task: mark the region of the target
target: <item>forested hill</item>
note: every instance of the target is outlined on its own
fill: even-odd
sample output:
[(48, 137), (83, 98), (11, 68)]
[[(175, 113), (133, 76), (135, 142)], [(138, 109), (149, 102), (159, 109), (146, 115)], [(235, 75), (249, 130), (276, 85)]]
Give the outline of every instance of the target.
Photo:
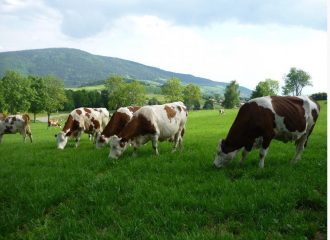
[[(112, 57), (108, 57), (90, 54), (90, 53), (76, 49), (64, 48), (50, 48), (48, 49), (26, 50), (21, 51), (3, 52), (0, 53), (0, 77), (8, 70), (14, 70), (26, 75), (54, 75), (64, 80), (65, 87), (76, 87), (88, 84), (89, 85), (105, 80), (109, 75), (116, 74), (121, 75), (128, 79), (147, 80), (160, 84), (170, 77), (178, 77), (184, 84), (193, 83), (198, 85), (205, 89), (211, 90), (218, 90), (223, 93), (224, 88), (229, 83), (217, 82), (207, 79), (186, 74), (176, 73), (145, 65), (135, 62)], [(251, 92), (248, 88), (240, 87), (241, 96), (249, 96)]]

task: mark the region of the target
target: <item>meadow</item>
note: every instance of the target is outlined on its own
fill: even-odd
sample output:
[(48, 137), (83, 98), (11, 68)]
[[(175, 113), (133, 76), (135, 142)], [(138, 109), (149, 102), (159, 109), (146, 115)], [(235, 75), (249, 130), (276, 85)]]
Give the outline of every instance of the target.
[(0, 239), (326, 239), (327, 233), (326, 225), (327, 219), (327, 102), (321, 102), (321, 113), (314, 131), (302, 156), (302, 160), (294, 165), (290, 163), (296, 149), (294, 144), (273, 141), (265, 161), (265, 169), (258, 169), (258, 151), (254, 150), (248, 157), (244, 165), (240, 166), (238, 162), (239, 156), (224, 169), (216, 169), (212, 166), (219, 139), (225, 137), (237, 113), (237, 109), (227, 110), (225, 114), (220, 116), (216, 110), (189, 112), (186, 133), (184, 140), (184, 149), (172, 155), (170, 142), (159, 143), (159, 156), (154, 156), (150, 143), (139, 149), (137, 158), (130, 157), (133, 151), (129, 148), (119, 160), (108, 160), (109, 148), (97, 150), (88, 139), (87, 134), (83, 136), (80, 147), (76, 150), (72, 140), (63, 151), (56, 149), (54, 134), (58, 132), (58, 128), (47, 128), (45, 123), (31, 123), (34, 139), (33, 143), (23, 143), (20, 135), (5, 135), (0, 148)]

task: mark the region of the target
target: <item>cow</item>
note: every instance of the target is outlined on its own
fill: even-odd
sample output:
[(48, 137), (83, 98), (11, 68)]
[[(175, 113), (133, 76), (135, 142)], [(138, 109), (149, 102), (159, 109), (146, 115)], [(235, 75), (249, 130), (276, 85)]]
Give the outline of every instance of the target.
[(56, 127), (61, 127), (61, 125), (60, 120), (54, 120), (56, 119), (52, 120), (49, 120), (48, 123), (48, 128), (53, 126)]
[(133, 115), (133, 113), (137, 111), (137, 110), (141, 108), (137, 106), (131, 106), (127, 107), (122, 107), (116, 110), (116, 112), (112, 115), (110, 120), (102, 132), (102, 133), (97, 135), (96, 140), (96, 148), (100, 148), (102, 147), (109, 142), (110, 138), (114, 135), (118, 135), (120, 132), (124, 127), (131, 119)]
[(75, 138), (76, 142), (76, 147), (79, 146), (81, 134), (84, 132), (89, 134), (93, 137), (96, 132), (101, 132), (109, 121), (109, 116), (107, 113), (98, 111), (92, 108), (83, 107), (72, 110), (69, 115), (61, 132), (55, 135), (57, 142), (57, 149), (64, 149), (67, 143), (69, 137)]
[(26, 136), (27, 134), (32, 144), (32, 134), (29, 123), (30, 119), (29, 115), (28, 114), (24, 114), (22, 115), (11, 115), (2, 120), (0, 120), (0, 143), (1, 143), (3, 135), (6, 134), (16, 133), (18, 132), (22, 134), (23, 138), (23, 139), (24, 144), (26, 140)]
[(217, 153), (214, 162), (215, 167), (219, 168), (223, 166), (233, 159), (239, 150), (243, 149), (240, 163), (242, 164), (253, 147), (260, 148), (260, 158), (259, 165), (260, 169), (264, 167), (264, 162), (270, 144), (273, 138), (284, 142), (295, 141), (296, 147), (296, 152), (292, 162), (295, 163), (301, 159), (301, 155), (304, 149), (307, 145), (307, 141), (314, 127), (320, 111), (320, 105), (304, 96), (295, 97), (293, 96), (267, 96), (258, 98), (252, 99), (241, 107), (225, 139), (218, 142)]
[(131, 143), (134, 149), (133, 156), (136, 156), (136, 152), (137, 148), (151, 140), (153, 149), (158, 156), (158, 141), (170, 140), (174, 142), (173, 151), (174, 152), (178, 145), (182, 146), (182, 140), (183, 136), (188, 113), (187, 112), (186, 108), (182, 102), (175, 102), (162, 105), (158, 105), (144, 106), (142, 107), (134, 113), (132, 118), (126, 125), (118, 135), (114, 135), (111, 144), (109, 157), (116, 159), (121, 156), (126, 149), (129, 143)]
[(225, 113), (223, 108), (220, 108), (219, 111), (220, 116), (221, 115)]

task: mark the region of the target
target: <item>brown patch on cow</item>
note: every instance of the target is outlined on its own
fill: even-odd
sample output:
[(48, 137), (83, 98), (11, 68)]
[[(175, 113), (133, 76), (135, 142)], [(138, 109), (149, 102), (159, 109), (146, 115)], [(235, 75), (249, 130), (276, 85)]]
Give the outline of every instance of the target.
[(102, 134), (100, 138), (99, 139), (100, 144), (101, 143), (105, 143), (106, 141), (103, 135)]
[(79, 109), (77, 109), (76, 112), (79, 116), (80, 115), (82, 114), (82, 111)]
[(177, 106), (177, 108), (181, 113), (182, 109), (180, 106)]
[(93, 118), (91, 120), (94, 126), (94, 129), (100, 129), (100, 125), (99, 121)]
[(130, 106), (126, 108), (130, 109), (128, 110), (133, 113), (140, 109), (142, 107), (136, 106)]
[(316, 122), (316, 121), (318, 117), (318, 113), (316, 109), (313, 109), (311, 112), (311, 113), (313, 117), (314, 122)]
[(95, 131), (94, 130), (94, 128), (92, 124), (90, 124), (89, 127), (88, 131), (91, 132)]
[(300, 132), (304, 131), (306, 127), (306, 119), (304, 118), (305, 112), (304, 108), (303, 107), (304, 101), (301, 99), (297, 97), (293, 97), (289, 96), (285, 97), (273, 96), (271, 97), (272, 101), (272, 105), (277, 115), (284, 117), (284, 123), (287, 129), (291, 132), (299, 131)]
[(8, 123), (10, 119), (8, 116), (5, 120), (6, 123)]
[(4, 133), (12, 133), (13, 127), (14, 126), (6, 126), (5, 131), (4, 129)]
[(263, 137), (263, 142), (262, 144), (263, 148), (268, 148), (271, 141), (275, 134), (273, 130), (275, 126), (275, 117), (273, 112), (269, 109), (258, 106), (256, 102), (245, 103), (240, 109), (231, 127), (227, 136), (223, 141), (221, 146), (223, 153), (228, 153), (241, 148), (244, 147), (249, 151), (252, 149), (255, 139), (259, 137)]
[(86, 113), (85, 116), (89, 118), (90, 118), (90, 114), (88, 113)]
[(89, 113), (93, 112), (88, 108), (84, 108), (84, 111), (88, 113)]
[(68, 117), (67, 121), (66, 121), (64, 126), (62, 130), (62, 131), (66, 133), (67, 132), (72, 128), (73, 124), (74, 121), (72, 115), (71, 117), (71, 113)]
[(154, 125), (145, 116), (141, 114), (137, 115), (139, 116), (133, 116), (133, 118), (128, 123), (125, 127), (120, 133), (119, 136), (123, 139), (120, 141), (126, 142), (131, 139), (138, 136), (150, 134), (154, 134), (156, 133), (156, 129)]
[(164, 109), (166, 112), (168, 119), (171, 120), (171, 118), (174, 118), (176, 114), (176, 111), (172, 108), (166, 105), (165, 105)]
[(16, 121), (16, 117), (12, 117), (11, 120), (10, 124), (13, 125), (14, 125), (15, 121)]
[[(22, 115), (23, 121), (24, 119), (25, 126), (27, 126), (30, 120), (30, 116), (26, 113)], [(15, 119), (16, 121), (16, 118)]]
[(129, 121), (130, 120), (130, 116), (127, 115), (127, 114), (119, 112), (115, 112), (111, 117), (110, 121), (108, 123), (102, 132), (102, 136), (103, 135), (108, 138), (111, 136), (116, 135), (118, 135)]

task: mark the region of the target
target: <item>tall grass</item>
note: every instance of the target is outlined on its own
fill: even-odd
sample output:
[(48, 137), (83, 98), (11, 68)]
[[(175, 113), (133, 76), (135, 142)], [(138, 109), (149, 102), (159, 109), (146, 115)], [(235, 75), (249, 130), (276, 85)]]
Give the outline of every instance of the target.
[(35, 142), (23, 144), (20, 135), (5, 135), (0, 148), (0, 238), (7, 239), (208, 239), (216, 238), (227, 239), (301, 239), (326, 238), (327, 130), (326, 119), (327, 115), (326, 106), (323, 101), (320, 117), (300, 162), (294, 166), (290, 163), (295, 151), (294, 145), (273, 141), (265, 162), (265, 169), (258, 169), (258, 151), (253, 151), (248, 157), (244, 166), (240, 167), (236, 159), (226, 169), (218, 170), (213, 168), (212, 164), (219, 139), (225, 137), (238, 110), (227, 110), (225, 114), (220, 116), (217, 111), (189, 112), (183, 150), (172, 155), (170, 142), (159, 143), (160, 156), (154, 156), (150, 143), (139, 149), (137, 158), (131, 157), (132, 149), (127, 150), (119, 160), (113, 161), (107, 158), (109, 149), (96, 150), (85, 135), (78, 150), (74, 148), (74, 143), (70, 142), (63, 151), (57, 150), (54, 135), (59, 129), (47, 129), (46, 124), (31, 124)]

